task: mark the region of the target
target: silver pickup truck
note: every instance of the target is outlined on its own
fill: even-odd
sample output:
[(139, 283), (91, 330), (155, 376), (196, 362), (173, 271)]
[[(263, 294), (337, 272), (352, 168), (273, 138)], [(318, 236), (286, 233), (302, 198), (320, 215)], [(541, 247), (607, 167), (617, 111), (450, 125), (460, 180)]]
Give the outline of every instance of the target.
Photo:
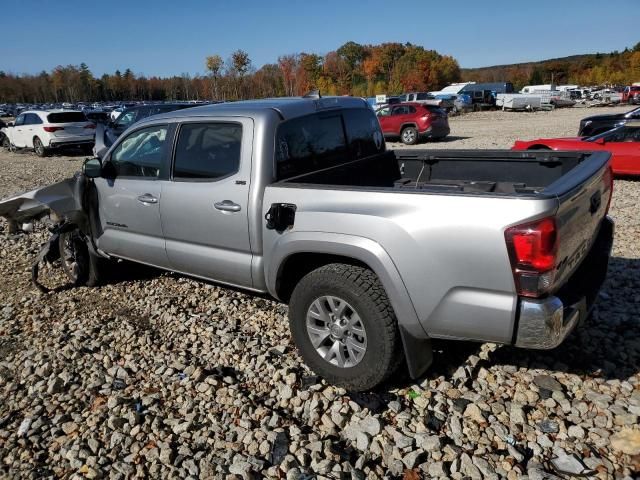
[[(68, 275), (75, 284), (98, 284), (102, 260), (114, 258), (125, 259), (268, 295), (289, 304), (290, 330), (301, 355), (311, 368), (331, 382), (355, 390), (370, 389), (389, 377), (405, 359), (412, 376), (420, 376), (433, 360), (430, 339), (439, 338), (496, 342), (527, 348), (549, 349), (557, 346), (590, 311), (606, 273), (614, 226), (607, 213), (613, 187), (608, 152), (552, 152), (387, 150), (374, 112), (359, 98), (276, 99), (204, 106), (151, 117), (133, 126), (97, 158), (85, 161), (82, 176), (0, 202), (0, 213), (16, 224), (49, 214), (59, 223), (53, 239)], [(48, 249), (39, 258), (56, 258)]]

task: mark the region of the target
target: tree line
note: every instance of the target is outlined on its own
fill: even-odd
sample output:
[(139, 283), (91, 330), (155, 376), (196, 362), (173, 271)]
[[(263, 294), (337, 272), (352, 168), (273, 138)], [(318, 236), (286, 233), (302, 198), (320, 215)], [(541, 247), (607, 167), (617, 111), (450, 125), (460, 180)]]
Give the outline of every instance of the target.
[(383, 93), (394, 94), (410, 91), (435, 90), (460, 79), (460, 69), (456, 59), (411, 43), (385, 43), (378, 45), (364, 45), (348, 41), (336, 50), (323, 55), (304, 52), (279, 56), (276, 62), (255, 68), (247, 52), (238, 49), (226, 61), (218, 54), (209, 55), (203, 63), (207, 73), (193, 76), (187, 73), (166, 77), (137, 75), (130, 69), (95, 77), (86, 64), (61, 66), (35, 75), (18, 75), (0, 71), (0, 102), (27, 103), (134, 100), (227, 100), (302, 95), (317, 88), (324, 95), (341, 95), (370, 96)]
[(634, 82), (640, 82), (640, 42), (631, 48), (627, 48), (621, 52), (601, 53), (573, 56), (536, 62), (471, 69), (463, 69), (461, 73), (465, 80), (480, 82), (494, 82), (511, 81), (517, 90), (526, 85), (547, 84), (553, 83), (557, 84), (598, 85), (629, 85)]
[(622, 52), (582, 55), (538, 62), (473, 69), (461, 69), (454, 58), (410, 43), (386, 43), (371, 46), (349, 42), (324, 55), (304, 52), (279, 56), (276, 62), (256, 68), (247, 52), (238, 49), (226, 60), (216, 53), (204, 59), (205, 74), (191, 75), (187, 73), (166, 77), (137, 75), (130, 69), (95, 77), (86, 64), (59, 66), (49, 72), (43, 71), (36, 75), (18, 75), (0, 71), (0, 102), (27, 103), (138, 100), (238, 100), (242, 99), (302, 95), (317, 88), (324, 95), (372, 96), (380, 93), (395, 94), (412, 91), (436, 90), (456, 81), (498, 82), (511, 81), (518, 90), (526, 84), (573, 83), (582, 85), (629, 84), (640, 80), (640, 43)]

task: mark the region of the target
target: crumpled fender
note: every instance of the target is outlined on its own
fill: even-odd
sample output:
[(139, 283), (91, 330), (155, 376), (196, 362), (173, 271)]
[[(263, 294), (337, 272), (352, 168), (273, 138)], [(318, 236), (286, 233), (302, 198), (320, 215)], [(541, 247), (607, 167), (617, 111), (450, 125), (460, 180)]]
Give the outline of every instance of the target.
[(57, 222), (66, 221), (80, 225), (85, 225), (87, 216), (83, 208), (83, 196), (85, 180), (84, 175), (78, 172), (72, 178), (5, 199), (0, 201), (0, 215), (10, 222), (21, 223), (27, 223), (52, 214)]

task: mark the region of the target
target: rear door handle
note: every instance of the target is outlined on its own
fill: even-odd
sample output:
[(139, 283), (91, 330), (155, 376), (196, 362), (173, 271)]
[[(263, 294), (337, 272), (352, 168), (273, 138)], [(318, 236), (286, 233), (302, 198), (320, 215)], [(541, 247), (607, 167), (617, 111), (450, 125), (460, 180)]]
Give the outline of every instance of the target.
[(235, 212), (239, 212), (241, 210), (241, 206), (229, 200), (223, 200), (225, 201), (215, 203), (214, 206), (217, 209), (221, 211)]
[(138, 196), (138, 201), (144, 204), (156, 204), (158, 203), (158, 199), (152, 195), (148, 193)]

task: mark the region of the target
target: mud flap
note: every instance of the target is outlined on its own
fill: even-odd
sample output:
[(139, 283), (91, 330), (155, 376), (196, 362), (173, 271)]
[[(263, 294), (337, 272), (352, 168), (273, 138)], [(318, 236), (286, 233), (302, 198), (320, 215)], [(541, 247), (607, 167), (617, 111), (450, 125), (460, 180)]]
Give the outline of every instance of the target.
[(421, 376), (433, 362), (433, 351), (430, 339), (417, 338), (412, 335), (404, 328), (400, 325), (400, 332), (404, 350), (407, 365), (411, 378), (415, 379)]

